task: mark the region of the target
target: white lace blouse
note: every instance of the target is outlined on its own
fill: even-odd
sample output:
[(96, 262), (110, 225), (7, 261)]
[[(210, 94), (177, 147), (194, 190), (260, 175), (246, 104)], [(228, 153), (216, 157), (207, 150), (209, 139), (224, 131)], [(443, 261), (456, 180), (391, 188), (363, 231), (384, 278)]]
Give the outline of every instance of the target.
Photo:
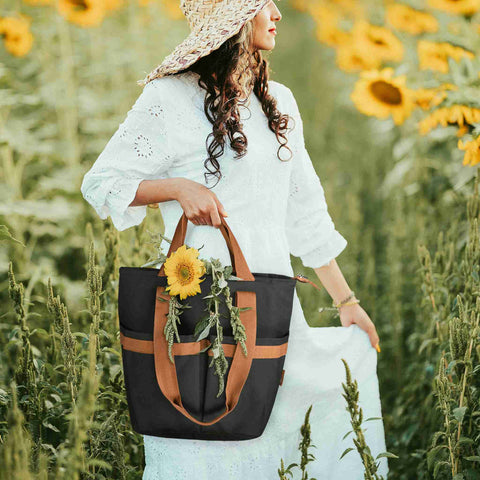
[[(204, 176), (205, 168), (207, 137), (212, 131), (212, 126), (205, 115), (203, 107), (206, 92), (197, 84), (198, 76), (194, 71), (153, 80), (146, 85), (127, 115), (83, 179), (81, 190), (84, 197), (93, 207), (101, 219), (111, 216), (114, 226), (120, 231), (141, 223), (146, 216), (147, 205), (130, 206), (141, 180), (175, 177), (185, 177), (212, 188), (228, 213), (227, 222), (234, 233), (252, 270), (262, 272), (262, 265), (280, 264), (279, 272), (290, 273), (289, 254), (300, 257), (305, 266), (314, 268), (326, 265), (346, 247), (347, 241), (336, 229), (328, 212), (323, 188), (305, 146), (302, 121), (296, 101), (290, 89), (279, 82), (269, 80), (269, 91), (277, 100), (277, 106), (281, 113), (288, 113), (295, 121), (290, 121), (291, 129), (287, 134), (288, 144), (294, 154), (290, 161), (281, 161), (276, 156), (280, 146), (275, 135), (268, 127), (268, 121), (256, 96), (252, 94), (247, 105), (239, 107), (243, 130), (247, 138), (247, 155), (238, 159), (234, 158), (235, 153), (226, 142), (223, 155), (218, 159), (223, 177), (215, 186), (217, 179), (212, 176)], [(187, 231), (190, 246), (203, 245), (215, 235), (222, 242), (221, 232), (210, 226), (189, 224)], [(165, 235), (172, 235), (182, 212), (180, 203), (174, 200), (159, 203), (166, 228)], [(280, 154), (282, 159), (288, 158), (289, 152), (282, 147)], [(210, 251), (219, 259), (218, 246)]]

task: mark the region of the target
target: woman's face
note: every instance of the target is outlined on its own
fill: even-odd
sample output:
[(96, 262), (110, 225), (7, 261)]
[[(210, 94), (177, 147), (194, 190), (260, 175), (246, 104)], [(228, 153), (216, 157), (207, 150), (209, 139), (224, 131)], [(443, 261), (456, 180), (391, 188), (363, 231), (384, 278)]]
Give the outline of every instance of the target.
[(256, 16), (253, 21), (254, 30), (253, 47), (256, 49), (267, 50), (271, 50), (275, 47), (276, 24), (282, 17), (280, 12), (275, 2), (271, 0)]

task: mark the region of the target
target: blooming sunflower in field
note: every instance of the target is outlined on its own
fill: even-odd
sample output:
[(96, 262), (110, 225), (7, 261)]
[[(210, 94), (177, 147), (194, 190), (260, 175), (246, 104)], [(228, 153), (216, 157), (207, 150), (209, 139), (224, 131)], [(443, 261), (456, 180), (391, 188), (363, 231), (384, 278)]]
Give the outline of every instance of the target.
[(422, 88), (411, 91), (416, 105), (424, 110), (428, 110), (439, 105), (442, 101), (446, 98), (447, 94), (444, 90), (458, 90), (458, 85), (450, 84), (446, 83), (434, 88)]
[(350, 41), (339, 46), (337, 50), (336, 62), (339, 68), (347, 72), (354, 72), (366, 70), (377, 69), (381, 67), (381, 59), (375, 56), (370, 55), (362, 49), (358, 47), (356, 43)]
[[(184, 18), (183, 12), (180, 8), (178, 0), (163, 0), (162, 5), (166, 12), (169, 18), (177, 20)], [(146, 6), (152, 0), (139, 0), (139, 5)]]
[(395, 77), (393, 76), (394, 70), (391, 68), (386, 68), (380, 71), (376, 70), (365, 71), (360, 74), (360, 78), (357, 82), (351, 96), (352, 100), (359, 111), (367, 115), (374, 116), (378, 118), (387, 118), (390, 114), (397, 125), (403, 123), (410, 115), (415, 108), (415, 104), (413, 100), (411, 90), (406, 87), (406, 75)]
[(413, 35), (417, 35), (426, 32), (432, 33), (438, 31), (439, 25), (437, 19), (432, 15), (403, 4), (394, 3), (386, 7), (386, 18), (389, 24), (393, 26), (397, 30), (409, 33)]
[(317, 27), (316, 32), (316, 36), (319, 41), (323, 43), (332, 47), (340, 47), (349, 43), (350, 43), (350, 34), (338, 28), (337, 26), (325, 24)]
[(468, 165), (472, 166), (476, 165), (480, 163), (480, 136), (472, 140), (464, 143), (460, 138), (457, 145), (459, 149), (465, 151), (464, 159), (462, 163), (464, 165)]
[(335, 9), (329, 8), (324, 5), (317, 4), (309, 8), (310, 12), (317, 25), (316, 32), (316, 36), (319, 41), (332, 47), (336, 47), (349, 41), (349, 33), (338, 28), (338, 23), (340, 19), (339, 12)]
[(329, 24), (336, 25), (340, 19), (340, 14), (338, 10), (329, 6), (321, 4), (316, 4), (309, 7), (309, 12), (315, 21), (321, 24)]
[[(476, 108), (465, 105), (457, 104), (446, 107), (439, 107), (421, 121), (419, 122), (418, 127), (421, 134), (424, 135), (433, 129), (440, 125), (444, 127), (451, 125), (457, 125), (462, 128), (466, 125), (472, 125), (473, 123), (480, 122), (480, 108)], [(460, 131), (464, 132), (464, 128)]]
[(56, 2), (53, 0), (23, 0), (24, 2), (28, 4), (37, 6), (48, 5), (52, 5)]
[(198, 258), (199, 252), (196, 248), (188, 248), (183, 244), (165, 260), (164, 268), (168, 281), (168, 285), (165, 290), (169, 291), (170, 295), (179, 295), (180, 299), (184, 299), (188, 296), (194, 295), (201, 292), (199, 284), (205, 280), (200, 278), (205, 274), (206, 269), (203, 261)]
[(113, 11), (121, 9), (125, 4), (124, 0), (104, 0), (105, 4), (105, 7), (107, 11)]
[(404, 47), (401, 41), (395, 35), (392, 31), (382, 26), (374, 25), (362, 19), (355, 22), (352, 31), (352, 35), (360, 50), (366, 55), (374, 56), (382, 60), (391, 61), (401, 61), (404, 55)]
[(462, 58), (472, 58), (476, 57), (473, 53), (461, 47), (455, 46), (447, 42), (434, 42), (426, 40), (420, 40), (417, 45), (417, 49), (419, 60), (419, 65), (422, 70), (430, 69), (444, 73), (449, 73), (448, 57), (452, 58), (456, 61), (458, 61)]
[(94, 27), (100, 25), (104, 19), (108, 9), (106, 0), (58, 0), (57, 8), (59, 13), (70, 22), (78, 25), (82, 27)]
[(18, 17), (8, 17), (0, 18), (0, 37), (3, 37), (5, 47), (13, 56), (25, 56), (31, 49), (34, 38), (30, 30), (30, 21), (28, 17), (22, 14)]
[(449, 13), (470, 15), (480, 10), (480, 0), (428, 0), (428, 5), (432, 7)]

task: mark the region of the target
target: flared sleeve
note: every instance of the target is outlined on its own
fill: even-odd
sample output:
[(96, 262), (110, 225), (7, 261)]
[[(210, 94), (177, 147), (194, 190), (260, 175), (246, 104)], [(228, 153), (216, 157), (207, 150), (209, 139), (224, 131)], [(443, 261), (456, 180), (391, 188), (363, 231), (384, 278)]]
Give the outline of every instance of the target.
[(316, 268), (326, 265), (343, 251), (347, 244), (347, 240), (337, 231), (328, 210), (323, 187), (313, 165), (305, 144), (302, 120), (297, 103), (290, 89), (286, 86), (290, 99), (290, 114), (294, 119), (294, 125), (293, 130), (289, 136), (289, 145), (293, 153), (286, 222), (286, 233), (291, 254), (301, 258), (303, 265), (307, 267)]
[(171, 111), (174, 106), (166, 82), (162, 82), (163, 79), (156, 79), (146, 85), (130, 110), (92, 166), (84, 176), (81, 188), (82, 195), (92, 206), (102, 220), (110, 216), (116, 229), (120, 231), (141, 223), (146, 215), (147, 205), (130, 206), (140, 184), (143, 180), (164, 178), (168, 178), (168, 170), (176, 156), (172, 148), (169, 130), (172, 126)]

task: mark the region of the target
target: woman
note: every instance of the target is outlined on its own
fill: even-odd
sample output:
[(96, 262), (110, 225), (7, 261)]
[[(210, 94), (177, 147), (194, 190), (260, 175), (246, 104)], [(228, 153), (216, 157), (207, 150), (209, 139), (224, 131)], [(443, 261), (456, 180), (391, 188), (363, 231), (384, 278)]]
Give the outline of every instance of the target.
[[(122, 230), (141, 223), (146, 215), (146, 205), (159, 203), (165, 226), (165, 235), (171, 239), (183, 210), (189, 220), (185, 243), (200, 250), (200, 258), (217, 258), (225, 265), (231, 265), (228, 249), (219, 229), (220, 215), (225, 216), (240, 245), (251, 271), (293, 275), (289, 253), (301, 257), (304, 265), (313, 268), (336, 304), (343, 301), (339, 309), (342, 327), (310, 328), (304, 317), (298, 297), (295, 292), (288, 351), (284, 365), (285, 375), (266, 429), (260, 437), (246, 441), (211, 441), (144, 436), (146, 464), (143, 479), (232, 479), (267, 480), (278, 478), (281, 457), (286, 465), (299, 460), (300, 429), (309, 406), (313, 405), (310, 421), (315, 460), (306, 467), (311, 477), (333, 480), (360, 480), (364, 478), (362, 463), (356, 449), (339, 459), (344, 450), (354, 446), (350, 435), (343, 438), (351, 428), (341, 384), (345, 381), (344, 357), (358, 383), (364, 418), (382, 416), (376, 372), (378, 336), (374, 325), (349, 288), (335, 260), (348, 243), (336, 229), (328, 212), (323, 189), (304, 144), (302, 122), (296, 101), (290, 89), (281, 83), (268, 79), (268, 63), (262, 57), (261, 50), (272, 50), (275, 45), (275, 25), (282, 18), (277, 5), (272, 0), (190, 1), (180, 3), (193, 32), (142, 82), (144, 89), (128, 114), (84, 179), (81, 191), (103, 220), (109, 215), (117, 229)], [(386, 450), (382, 420), (368, 422), (365, 437), (374, 457)], [(388, 467), (386, 458), (381, 458), (379, 472), (386, 477)]]

